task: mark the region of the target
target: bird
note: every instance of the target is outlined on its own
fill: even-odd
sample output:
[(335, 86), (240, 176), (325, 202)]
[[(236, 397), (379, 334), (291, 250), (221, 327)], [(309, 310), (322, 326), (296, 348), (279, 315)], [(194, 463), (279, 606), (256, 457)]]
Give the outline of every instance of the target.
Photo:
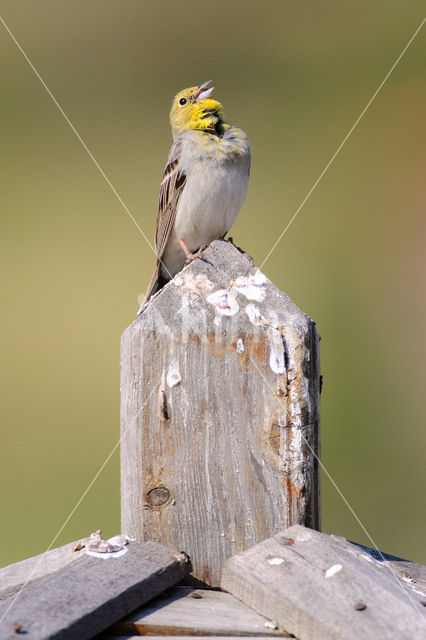
[(140, 311), (144, 308), (149, 299), (180, 271), (184, 266), (200, 256), (202, 251), (212, 242), (225, 236), (235, 221), (246, 197), (251, 163), (250, 145), (246, 134), (238, 127), (225, 122), (222, 104), (211, 97), (214, 90), (209, 81), (197, 86), (182, 90), (173, 99), (170, 115), (173, 143), (169, 153), (160, 187), (155, 242), (157, 260), (156, 267), (143, 301)]

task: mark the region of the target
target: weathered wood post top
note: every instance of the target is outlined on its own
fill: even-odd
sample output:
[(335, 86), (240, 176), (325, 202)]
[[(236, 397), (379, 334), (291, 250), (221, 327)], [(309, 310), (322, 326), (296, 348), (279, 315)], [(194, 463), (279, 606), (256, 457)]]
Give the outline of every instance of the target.
[(151, 540), (183, 550), (191, 556), (194, 577), (210, 585), (219, 586), (223, 563), (229, 557), (296, 523), (319, 529), (319, 480), (318, 476), (320, 375), (319, 368), (319, 338), (313, 322), (257, 269), (248, 258), (229, 242), (215, 241), (203, 254), (204, 260), (195, 260), (157, 294), (123, 335), (121, 357), (121, 393), (122, 531), (141, 540)]

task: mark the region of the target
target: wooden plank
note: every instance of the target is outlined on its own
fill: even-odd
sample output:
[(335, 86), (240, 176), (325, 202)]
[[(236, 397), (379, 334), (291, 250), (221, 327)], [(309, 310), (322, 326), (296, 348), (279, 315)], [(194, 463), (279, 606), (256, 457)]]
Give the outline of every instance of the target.
[(396, 574), (399, 579), (404, 583), (411, 585), (415, 593), (419, 589), (419, 595), (426, 594), (426, 566), (375, 550), (357, 543), (347, 541), (343, 538), (338, 538), (350, 546), (346, 547), (354, 552), (353, 546), (359, 549), (372, 558), (380, 562), (379, 566), (386, 568)]
[(167, 590), (161, 596), (150, 602), (113, 626), (110, 631), (124, 635), (129, 634), (147, 635), (151, 636), (156, 634), (167, 635), (218, 635), (241, 636), (289, 637), (287, 633), (269, 620), (251, 609), (230, 594), (215, 590), (195, 589), (188, 587), (179, 586)]
[[(110, 635), (104, 632), (93, 640), (140, 640), (141, 635)], [(150, 635), (148, 640), (188, 640), (188, 635)], [(197, 640), (235, 640), (236, 635), (229, 635), (225, 636), (221, 635), (200, 635), (196, 635)], [(238, 635), (239, 640), (253, 640), (253, 636), (258, 640), (269, 640), (270, 636), (265, 635), (265, 636), (260, 635), (252, 636), (242, 636)], [(294, 636), (283, 636), (288, 637), (294, 638)]]
[(187, 556), (151, 542), (145, 543), (131, 542), (128, 546), (128, 552), (120, 557), (97, 558), (85, 555), (54, 573), (25, 588), (20, 594), (3, 602), (0, 611), (0, 618), (4, 617), (0, 627), (0, 638), (12, 638), (14, 625), (19, 624), (32, 640), (87, 640), (180, 580), (190, 569)]
[[(70, 562), (80, 557), (84, 551), (84, 545), (88, 542), (89, 538), (85, 538), (32, 557), (10, 565), (0, 568), (0, 600), (4, 600), (20, 590), (23, 585), (32, 583), (36, 580), (52, 573), (65, 566)], [(80, 542), (81, 549), (75, 549)]]
[(123, 333), (121, 353), (121, 410), (122, 530), (141, 540), (151, 539), (186, 551), (190, 555), (195, 577), (211, 586), (219, 585), (223, 560), (292, 524), (298, 523), (319, 527), (319, 485), (317, 461), (312, 452), (319, 453), (319, 338), (313, 322), (230, 243), (216, 240), (204, 253), (204, 260), (195, 260), (155, 296), (134, 323)]
[(374, 559), (369, 553), (341, 538), (330, 536), (298, 526), (293, 526), (285, 531), (228, 560), (224, 567), (222, 579), (222, 587), (233, 594), (255, 610), (275, 620), (282, 626), (302, 640), (312, 639), (319, 640), (387, 640), (392, 637), (401, 640), (420, 640), (425, 638), (426, 623), (425, 594), (415, 583), (404, 581), (403, 577), (390, 571), (389, 562), (384, 563)]

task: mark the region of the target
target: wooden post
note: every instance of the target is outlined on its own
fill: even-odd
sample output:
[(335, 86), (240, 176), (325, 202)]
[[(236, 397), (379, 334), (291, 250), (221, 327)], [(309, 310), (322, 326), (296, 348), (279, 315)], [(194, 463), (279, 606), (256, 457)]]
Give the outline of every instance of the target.
[(285, 294), (280, 291), (231, 243), (216, 240), (204, 253), (204, 259), (194, 261), (160, 292), (122, 336), (121, 379), (121, 453), (122, 531), (143, 541), (150, 540), (185, 551), (191, 556), (194, 577), (210, 585), (219, 586), (224, 560), (295, 523), (318, 529), (320, 522), (318, 456), (319, 450), (319, 338), (314, 324)]

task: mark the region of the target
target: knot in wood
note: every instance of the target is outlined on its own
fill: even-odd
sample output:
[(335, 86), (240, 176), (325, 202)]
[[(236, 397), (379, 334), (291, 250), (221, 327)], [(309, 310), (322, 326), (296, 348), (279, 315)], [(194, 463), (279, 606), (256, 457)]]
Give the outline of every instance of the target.
[(169, 489), (165, 486), (159, 486), (151, 489), (147, 492), (146, 496), (146, 500), (147, 506), (153, 508), (162, 506), (168, 503), (171, 497), (171, 493)]

